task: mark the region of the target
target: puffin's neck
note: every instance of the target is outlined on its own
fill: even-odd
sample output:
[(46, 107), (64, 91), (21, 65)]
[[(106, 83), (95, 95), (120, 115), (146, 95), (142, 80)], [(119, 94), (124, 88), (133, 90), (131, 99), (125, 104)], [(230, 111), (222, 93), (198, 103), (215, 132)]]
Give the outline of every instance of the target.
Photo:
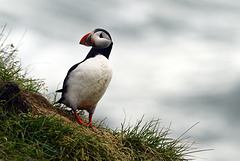
[(85, 59), (83, 60), (85, 60), (89, 58), (95, 57), (95, 56), (100, 54), (104, 56), (108, 59), (109, 59), (109, 56), (112, 49), (113, 43), (111, 43), (107, 48), (101, 49), (93, 47), (92, 48), (89, 52)]

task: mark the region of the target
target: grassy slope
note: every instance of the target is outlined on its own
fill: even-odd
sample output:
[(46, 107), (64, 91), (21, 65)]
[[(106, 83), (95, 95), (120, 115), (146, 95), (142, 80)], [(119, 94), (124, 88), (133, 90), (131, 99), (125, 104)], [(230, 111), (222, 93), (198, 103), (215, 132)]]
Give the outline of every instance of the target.
[[(191, 145), (181, 137), (177, 139), (169, 138), (169, 128), (160, 128), (160, 120), (152, 120), (145, 124), (143, 124), (141, 119), (133, 127), (125, 127), (123, 122), (121, 129), (117, 130), (112, 130), (101, 126), (96, 129), (90, 129), (77, 125), (75, 122), (67, 121), (55, 113), (48, 113), (43, 115), (30, 113), (7, 113), (2, 108), (5, 100), (1, 100), (0, 105), (0, 159), (9, 160), (165, 160), (187, 160), (188, 154), (191, 154)], [(21, 89), (39, 93), (44, 87), (44, 82), (38, 79), (28, 78), (26, 73), (21, 66), (20, 62), (16, 58), (17, 49), (12, 44), (8, 45), (4, 44), (6, 39), (3, 34), (5, 29), (5, 26), (0, 34), (0, 81), (11, 81), (17, 83)]]
[(128, 127), (120, 130), (113, 130), (101, 128), (97, 129), (90, 129), (77, 125), (74, 123), (65, 122), (61, 119), (51, 114), (49, 115), (36, 115), (34, 116), (30, 113), (11, 114), (7, 116), (5, 111), (1, 110), (0, 113), (0, 158), (3, 158), (7, 160), (24, 160), (28, 159), (33, 160), (45, 159), (50, 160), (168, 160), (186, 160), (184, 153), (188, 152), (189, 148), (189, 145), (180, 143), (181, 139), (176, 140), (168, 137), (168, 130), (163, 130), (158, 131), (159, 121), (151, 121), (142, 127), (140, 127), (142, 119), (132, 128)]

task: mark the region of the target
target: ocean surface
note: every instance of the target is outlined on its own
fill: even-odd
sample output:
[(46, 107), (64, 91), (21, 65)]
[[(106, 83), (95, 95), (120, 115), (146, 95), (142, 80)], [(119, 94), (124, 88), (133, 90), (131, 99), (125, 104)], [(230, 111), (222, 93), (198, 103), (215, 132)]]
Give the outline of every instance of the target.
[(12, 30), (7, 41), (19, 45), (19, 56), (24, 66), (28, 68), (30, 76), (37, 78), (44, 78), (49, 90), (45, 93), (51, 97), (56, 89), (61, 88), (64, 79), (68, 70), (72, 65), (81, 61), (90, 49), (78, 44), (82, 36), (98, 27), (104, 28), (109, 31), (113, 39), (114, 45), (110, 58), (114, 70), (113, 78), (107, 91), (96, 109), (93, 119), (105, 119), (105, 124), (112, 128), (120, 127), (124, 120), (132, 126), (144, 115), (144, 121), (148, 121), (160, 118), (163, 126), (168, 127), (171, 123), (171, 136), (176, 138), (193, 125), (198, 122), (185, 136), (191, 136), (190, 140), (198, 142), (193, 146), (202, 149), (215, 149), (207, 152), (196, 153), (197, 161), (207, 160), (212, 161), (239, 161), (240, 141), (240, 31), (240, 2), (235, 0), (202, 1), (190, 0), (162, 0), (156, 1), (152, 0), (146, 1), (137, 0), (127, 1), (112, 1), (108, 0), (96, 1), (71, 0), (67, 1), (61, 0), (37, 0), (33, 1), (27, 0), (0, 0), (0, 27), (7, 23), (7, 31)]

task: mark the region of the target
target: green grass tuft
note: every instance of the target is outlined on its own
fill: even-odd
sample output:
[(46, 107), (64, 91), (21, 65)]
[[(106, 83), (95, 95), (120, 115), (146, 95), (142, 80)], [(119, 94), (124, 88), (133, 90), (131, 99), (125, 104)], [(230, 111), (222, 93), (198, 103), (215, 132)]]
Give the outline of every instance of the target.
[(177, 160), (181, 161), (186, 160), (187, 155), (184, 155), (184, 152), (189, 152), (190, 155), (191, 145), (188, 143), (182, 144), (185, 140), (182, 136), (177, 139), (170, 138), (169, 136), (170, 132), (170, 128), (168, 128), (160, 127), (161, 121), (160, 123), (160, 119), (152, 120), (143, 124), (143, 117), (134, 125), (136, 126), (130, 126), (124, 127), (125, 125), (125, 121), (122, 125), (122, 127), (120, 133), (115, 134), (121, 136), (121, 142), (124, 146), (129, 148), (132, 149), (133, 156), (134, 160), (161, 160), (166, 161), (173, 160)]
[[(2, 30), (0, 33), (0, 80), (3, 81), (8, 81), (16, 83), (20, 88), (32, 92), (40, 93), (42, 91), (48, 90), (47, 89), (43, 80), (41, 79), (37, 79), (29, 77), (28, 78), (28, 73), (26, 69), (23, 68), (21, 63), (19, 59), (16, 56), (16, 55), (18, 51), (18, 47), (16, 47), (12, 44), (6, 44), (7, 39), (10, 33), (10, 31), (5, 36), (6, 29), (6, 25), (4, 25), (3, 27), (2, 25)], [(1, 25), (0, 28), (1, 30)]]

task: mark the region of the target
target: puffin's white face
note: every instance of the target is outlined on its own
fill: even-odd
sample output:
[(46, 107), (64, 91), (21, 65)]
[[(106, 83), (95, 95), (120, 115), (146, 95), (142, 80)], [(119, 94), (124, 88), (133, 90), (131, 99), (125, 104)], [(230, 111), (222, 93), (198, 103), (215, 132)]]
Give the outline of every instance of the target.
[(111, 39), (105, 32), (101, 31), (96, 31), (98, 32), (93, 33), (92, 38), (94, 42), (93, 45), (94, 43), (94, 47), (101, 48), (107, 48), (111, 43), (112, 42)]
[(107, 48), (112, 42), (110, 34), (105, 30), (103, 29), (96, 29), (94, 30), (90, 33), (87, 34), (81, 39), (80, 44), (82, 44), (88, 46), (93, 46), (95, 48)]

